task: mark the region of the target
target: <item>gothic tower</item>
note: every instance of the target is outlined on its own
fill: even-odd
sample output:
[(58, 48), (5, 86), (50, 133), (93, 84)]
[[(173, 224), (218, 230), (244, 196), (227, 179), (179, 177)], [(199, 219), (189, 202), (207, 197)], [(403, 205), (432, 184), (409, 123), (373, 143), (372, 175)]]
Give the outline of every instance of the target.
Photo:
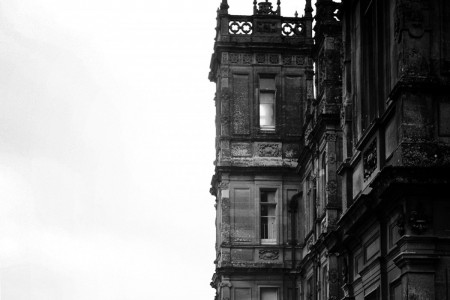
[(275, 5), (267, 1), (253, 4), (253, 16), (229, 15), (227, 1), (223, 0), (218, 11), (215, 43), (211, 63), (210, 80), (216, 83), (216, 160), (211, 192), (216, 198), (216, 270), (211, 284), (217, 291), (217, 300), (273, 300), (294, 299), (297, 289), (297, 269), (303, 251), (304, 230), (299, 227), (301, 181), (296, 169), (302, 142), (302, 127), (304, 116), (314, 97), (313, 68), (312, 53), (313, 49), (311, 1), (307, 1), (304, 17), (282, 17), (280, 0)]

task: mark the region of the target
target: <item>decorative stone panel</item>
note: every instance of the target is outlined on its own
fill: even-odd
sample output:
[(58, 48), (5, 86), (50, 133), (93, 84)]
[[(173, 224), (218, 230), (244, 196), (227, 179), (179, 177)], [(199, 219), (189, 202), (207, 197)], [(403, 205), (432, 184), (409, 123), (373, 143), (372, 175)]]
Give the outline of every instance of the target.
[(375, 139), (364, 152), (363, 157), (364, 175), (364, 179), (365, 181), (370, 178), (370, 177), (375, 170), (376, 170), (377, 166), (378, 159), (377, 158), (377, 140)]
[(248, 143), (232, 143), (231, 146), (231, 155), (234, 157), (251, 157), (252, 155), (252, 144)]
[(281, 156), (281, 143), (260, 143), (258, 144), (257, 145), (257, 153), (259, 157), (277, 157)]
[(279, 250), (259, 250), (259, 259), (264, 260), (278, 260), (279, 258)]

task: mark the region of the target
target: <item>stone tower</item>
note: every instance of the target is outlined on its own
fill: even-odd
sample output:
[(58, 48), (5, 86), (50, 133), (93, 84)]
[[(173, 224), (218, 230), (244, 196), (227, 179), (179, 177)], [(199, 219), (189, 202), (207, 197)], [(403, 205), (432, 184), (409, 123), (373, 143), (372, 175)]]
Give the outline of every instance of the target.
[(313, 49), (311, 1), (307, 1), (304, 17), (282, 17), (280, 0), (276, 4), (266, 1), (253, 4), (253, 16), (229, 15), (227, 1), (223, 0), (218, 11), (215, 43), (211, 63), (210, 80), (216, 83), (216, 160), (211, 192), (216, 198), (216, 270), (211, 284), (217, 291), (216, 300), (273, 300), (294, 299), (298, 290), (296, 270), (302, 254), (304, 231), (300, 227), (298, 203), (301, 195), (300, 178), (296, 171), (302, 137), (303, 118), (314, 97), (313, 68), (312, 53)]

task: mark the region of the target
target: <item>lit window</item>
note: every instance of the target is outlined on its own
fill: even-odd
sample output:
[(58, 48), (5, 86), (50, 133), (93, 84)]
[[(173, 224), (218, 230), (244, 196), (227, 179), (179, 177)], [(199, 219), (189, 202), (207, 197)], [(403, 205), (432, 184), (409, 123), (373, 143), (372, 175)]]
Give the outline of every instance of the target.
[(265, 288), (260, 288), (260, 300), (278, 300), (278, 289), (276, 288), (263, 287)]
[(275, 191), (260, 191), (260, 207), (261, 213), (260, 211), (261, 221), (260, 219), (261, 225), (261, 243), (266, 244), (272, 244), (276, 243), (276, 210)]
[(276, 96), (275, 89), (275, 78), (260, 78), (259, 83), (259, 89), (260, 87), (259, 96), (259, 108), (260, 124), (260, 128), (264, 130), (275, 130), (275, 94)]

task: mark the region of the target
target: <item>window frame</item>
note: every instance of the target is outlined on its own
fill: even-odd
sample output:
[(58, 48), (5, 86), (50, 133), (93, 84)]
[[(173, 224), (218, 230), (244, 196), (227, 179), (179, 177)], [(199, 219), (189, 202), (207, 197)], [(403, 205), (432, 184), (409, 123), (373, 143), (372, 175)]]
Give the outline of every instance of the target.
[[(278, 241), (278, 189), (274, 188), (260, 188), (258, 193), (259, 211), (259, 239), (261, 245), (276, 245)], [(274, 211), (273, 220), (274, 218), (273, 227), (274, 225), (273, 232), (274, 238), (263, 238), (263, 229), (262, 231), (263, 223), (263, 218), (267, 218), (268, 221), (270, 216), (262, 216), (262, 210), (263, 206), (268, 207), (273, 207)], [(262, 202), (262, 193), (268, 193), (273, 193), (273, 202), (268, 201), (266, 202)]]
[[(258, 77), (258, 97), (257, 101), (258, 121), (258, 126), (261, 131), (268, 132), (272, 132), (276, 130), (277, 116), (276, 110), (277, 104), (277, 97), (276, 78), (276, 74), (260, 74)], [(261, 118), (261, 110), (262, 112), (261, 105), (266, 103), (262, 103), (262, 94), (272, 95), (273, 103), (273, 124), (267, 125), (262, 125)], [(262, 86), (262, 79), (270, 80), (268, 79), (273, 80), (273, 89), (269, 87), (264, 89)]]

